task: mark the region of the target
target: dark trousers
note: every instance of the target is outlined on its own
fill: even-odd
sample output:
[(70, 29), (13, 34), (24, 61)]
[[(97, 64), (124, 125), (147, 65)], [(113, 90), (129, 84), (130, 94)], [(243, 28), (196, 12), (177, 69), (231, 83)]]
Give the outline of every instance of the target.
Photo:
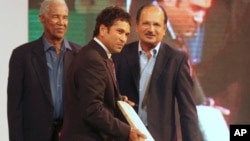
[(53, 121), (53, 132), (52, 136), (51, 141), (59, 141), (60, 132), (62, 128), (63, 122), (62, 120), (57, 120)]

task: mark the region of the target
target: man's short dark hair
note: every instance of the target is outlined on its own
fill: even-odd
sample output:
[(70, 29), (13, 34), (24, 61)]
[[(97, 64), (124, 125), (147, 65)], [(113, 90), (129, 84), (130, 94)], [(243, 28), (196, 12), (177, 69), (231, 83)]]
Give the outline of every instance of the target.
[(130, 16), (126, 11), (119, 7), (115, 6), (112, 6), (108, 7), (103, 10), (99, 14), (96, 19), (96, 23), (93, 35), (93, 37), (97, 36), (99, 33), (99, 29), (102, 24), (109, 28), (110, 27), (115, 23), (113, 22), (119, 21), (117, 20), (128, 22), (130, 26), (131, 24), (131, 18)]
[(162, 6), (153, 4), (147, 4), (145, 5), (144, 5), (141, 7), (140, 8), (137, 12), (136, 18), (136, 22), (138, 23), (140, 19), (141, 13), (143, 9), (148, 7), (155, 6), (159, 7), (163, 12), (164, 16), (164, 22), (166, 25), (167, 21), (167, 14), (165, 10)]

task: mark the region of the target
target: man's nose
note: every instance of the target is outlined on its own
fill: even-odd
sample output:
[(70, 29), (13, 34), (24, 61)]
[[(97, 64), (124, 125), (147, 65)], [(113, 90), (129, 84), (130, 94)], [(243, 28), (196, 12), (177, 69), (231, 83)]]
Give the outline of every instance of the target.
[(122, 34), (120, 38), (120, 39), (124, 44), (127, 40), (127, 38), (128, 38), (126, 34)]

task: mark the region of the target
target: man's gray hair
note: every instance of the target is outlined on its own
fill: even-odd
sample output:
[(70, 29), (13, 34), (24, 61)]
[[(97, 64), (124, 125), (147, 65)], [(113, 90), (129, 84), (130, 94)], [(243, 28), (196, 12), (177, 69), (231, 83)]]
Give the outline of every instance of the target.
[(66, 0), (43, 0), (42, 4), (41, 2), (40, 11), (40, 15), (45, 15), (49, 12), (49, 8), (52, 3), (61, 3), (67, 5), (65, 1)]

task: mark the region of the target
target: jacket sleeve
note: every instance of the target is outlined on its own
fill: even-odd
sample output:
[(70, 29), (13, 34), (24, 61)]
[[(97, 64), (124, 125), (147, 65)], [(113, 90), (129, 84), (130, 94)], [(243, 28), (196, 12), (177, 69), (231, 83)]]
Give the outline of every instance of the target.
[(183, 141), (200, 141), (200, 134), (199, 130), (198, 119), (195, 101), (194, 97), (195, 98), (193, 90), (193, 81), (191, 75), (191, 69), (188, 61), (188, 57), (184, 56), (181, 60), (179, 66), (177, 80), (177, 85), (176, 93), (178, 104), (179, 111), (180, 115), (180, 121), (181, 125), (182, 137)]
[(24, 141), (23, 136), (23, 125), (22, 120), (23, 114), (22, 105), (23, 89), (24, 66), (23, 62), (22, 55), (19, 54), (17, 50), (14, 50), (11, 56), (9, 64), (9, 73), (7, 91), (7, 114), (8, 118), (9, 134), (9, 141)]

